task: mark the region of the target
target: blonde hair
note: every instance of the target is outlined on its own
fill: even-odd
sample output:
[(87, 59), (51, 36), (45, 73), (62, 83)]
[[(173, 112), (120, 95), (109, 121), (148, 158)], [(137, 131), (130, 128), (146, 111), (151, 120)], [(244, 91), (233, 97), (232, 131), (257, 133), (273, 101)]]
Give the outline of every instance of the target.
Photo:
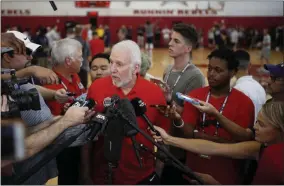
[(278, 101), (272, 101), (263, 105), (263, 106), (260, 112), (262, 113), (265, 118), (266, 116), (266, 118), (272, 126), (276, 128), (281, 130), (282, 133), (284, 133), (284, 102)]

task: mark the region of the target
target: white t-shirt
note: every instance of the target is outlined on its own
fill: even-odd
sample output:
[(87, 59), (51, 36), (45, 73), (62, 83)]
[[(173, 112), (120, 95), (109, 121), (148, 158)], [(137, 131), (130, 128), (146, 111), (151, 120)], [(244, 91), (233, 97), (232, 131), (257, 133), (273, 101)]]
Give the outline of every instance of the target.
[(239, 36), (237, 31), (235, 30), (233, 31), (232, 31), (230, 36), (232, 44), (233, 43), (238, 43), (238, 36)]
[[(265, 35), (263, 38), (263, 48), (269, 49), (270, 51), (271, 47), (271, 38), (269, 34)], [(264, 46), (265, 45), (268, 44), (270, 45)]]
[(252, 101), (254, 105), (255, 109), (255, 122), (258, 114), (258, 113), (262, 107), (262, 106), (266, 101), (266, 93), (263, 87), (255, 80), (254, 80), (252, 76), (243, 76), (237, 80), (235, 85), (234, 88), (235, 88), (242, 92), (249, 97)]
[(162, 30), (163, 38), (166, 40), (168, 40), (170, 37), (171, 30), (167, 29), (169, 28), (165, 28)]

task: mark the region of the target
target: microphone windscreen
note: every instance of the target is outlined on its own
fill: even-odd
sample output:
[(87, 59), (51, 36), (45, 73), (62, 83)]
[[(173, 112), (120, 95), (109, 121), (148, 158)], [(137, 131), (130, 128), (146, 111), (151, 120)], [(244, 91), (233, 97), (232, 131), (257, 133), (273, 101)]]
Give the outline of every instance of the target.
[(126, 122), (121, 118), (119, 117), (115, 117), (111, 119), (110, 119), (108, 123), (108, 125), (105, 131), (104, 142), (104, 156), (108, 162), (110, 162), (114, 164), (117, 164), (120, 159), (121, 155), (122, 145), (124, 137), (124, 128), (123, 124)]
[(131, 102), (132, 105), (134, 109), (136, 116), (141, 116), (146, 113), (146, 105), (141, 99), (136, 97), (137, 98), (132, 99)]
[[(120, 100), (118, 107), (123, 118), (128, 122), (133, 124), (138, 127), (138, 125), (135, 112), (133, 107), (130, 101), (129, 100), (124, 98)], [(125, 135), (129, 137), (134, 136), (138, 133), (138, 131), (128, 124), (126, 123), (124, 126), (125, 131)]]

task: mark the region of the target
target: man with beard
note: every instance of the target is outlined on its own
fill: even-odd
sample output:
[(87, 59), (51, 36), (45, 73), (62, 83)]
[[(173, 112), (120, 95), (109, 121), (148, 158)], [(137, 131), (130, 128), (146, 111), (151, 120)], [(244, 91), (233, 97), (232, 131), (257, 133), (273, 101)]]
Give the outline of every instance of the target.
[[(166, 102), (161, 89), (153, 83), (146, 80), (139, 75), (141, 63), (141, 53), (138, 45), (134, 42), (129, 40), (118, 42), (112, 49), (110, 59), (111, 76), (101, 78), (93, 82), (88, 91), (88, 97), (93, 99), (97, 102), (96, 111), (104, 111), (103, 102), (114, 95), (131, 100), (136, 97), (138, 97), (146, 103), (147, 109), (146, 115), (153, 124), (155, 123), (168, 131), (169, 125), (166, 118), (158, 112), (155, 108), (151, 108), (150, 105), (165, 105)], [(122, 152), (118, 167), (115, 169), (113, 177), (113, 184), (126, 184), (130, 185), (139, 184), (148, 185), (155, 184), (159, 184), (159, 177), (155, 171), (155, 160), (149, 153), (140, 153), (142, 161), (142, 168), (138, 163), (132, 143), (129, 138), (124, 138), (122, 144)], [(102, 137), (96, 142), (96, 146), (94, 152), (92, 167), (94, 171), (88, 175), (92, 177), (93, 184), (106, 184), (106, 171), (108, 162), (104, 158)], [(137, 142), (143, 144), (153, 150), (154, 146), (145, 138), (141, 135), (137, 135), (136, 138)], [(147, 132), (148, 125), (143, 119), (137, 118), (139, 128)]]
[[(232, 143), (242, 141), (246, 141), (252, 139), (252, 133), (247, 133), (245, 129), (253, 125), (254, 119), (254, 106), (251, 100), (243, 93), (233, 88), (230, 88), (230, 80), (236, 73), (238, 65), (238, 61), (235, 59), (233, 51), (224, 48), (215, 50), (208, 56), (209, 60), (208, 71), (208, 78), (209, 86), (191, 91), (188, 96), (198, 99), (201, 105), (200, 110), (189, 103), (185, 103), (182, 117), (176, 112), (174, 106), (170, 111), (170, 117), (174, 120), (173, 125), (183, 131), (188, 138), (199, 138), (219, 142), (227, 142)], [(243, 175), (239, 173), (241, 172), (243, 163), (238, 160), (234, 160), (220, 157), (212, 157), (199, 154), (195, 154), (188, 152), (187, 155), (187, 164), (193, 171), (200, 172), (204, 172), (213, 175), (226, 184), (240, 184)]]

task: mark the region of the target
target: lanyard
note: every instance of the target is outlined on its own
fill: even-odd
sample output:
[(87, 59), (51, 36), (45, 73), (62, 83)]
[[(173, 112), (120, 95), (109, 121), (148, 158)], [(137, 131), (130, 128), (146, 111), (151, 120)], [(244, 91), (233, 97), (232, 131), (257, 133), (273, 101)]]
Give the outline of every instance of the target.
[[(61, 80), (60, 80), (62, 85), (66, 91), (69, 91), (67, 87), (63, 81)], [(78, 83), (77, 81), (77, 85), (81, 93), (82, 94), (83, 94), (82, 90), (78, 84)]]
[[(190, 65), (189, 62), (182, 71), (181, 73), (176, 80), (173, 86), (172, 90), (174, 90), (175, 87), (184, 73)], [(171, 75), (173, 68), (173, 66), (168, 74), (165, 79), (165, 83), (168, 84), (168, 80), (170, 75)]]
[[(221, 114), (222, 114), (225, 107), (227, 103), (228, 99), (229, 96), (232, 90), (231, 88), (229, 92), (229, 93), (226, 97), (219, 111), (220, 113)], [(203, 113), (202, 120), (202, 127), (204, 133), (205, 122), (206, 114), (206, 113)], [(220, 126), (219, 122), (217, 121), (215, 134), (213, 135), (217, 136), (218, 134), (218, 130)], [(208, 103), (211, 95), (211, 91), (209, 89), (208, 95), (207, 93), (206, 103)]]

